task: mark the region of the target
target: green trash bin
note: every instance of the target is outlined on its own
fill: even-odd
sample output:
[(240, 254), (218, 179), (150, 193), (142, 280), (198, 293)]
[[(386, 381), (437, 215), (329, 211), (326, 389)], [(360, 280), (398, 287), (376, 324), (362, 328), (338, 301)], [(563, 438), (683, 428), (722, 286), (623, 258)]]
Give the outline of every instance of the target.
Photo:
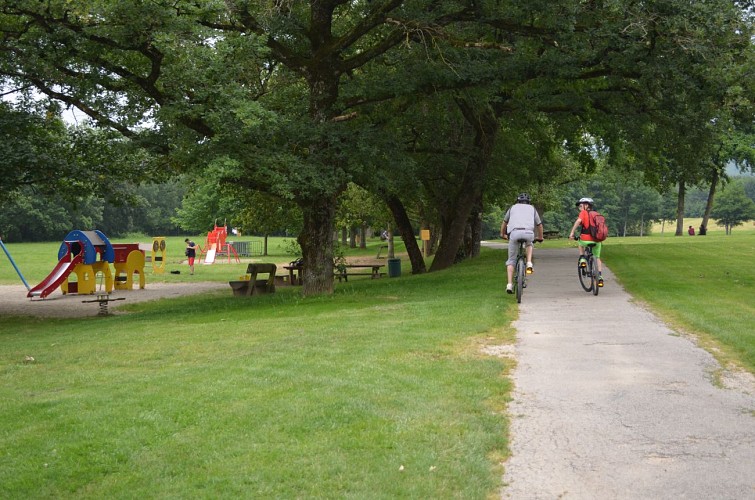
[(401, 273), (401, 260), (398, 258), (391, 258), (387, 260), (388, 268), (388, 276), (392, 278), (395, 277), (400, 277)]

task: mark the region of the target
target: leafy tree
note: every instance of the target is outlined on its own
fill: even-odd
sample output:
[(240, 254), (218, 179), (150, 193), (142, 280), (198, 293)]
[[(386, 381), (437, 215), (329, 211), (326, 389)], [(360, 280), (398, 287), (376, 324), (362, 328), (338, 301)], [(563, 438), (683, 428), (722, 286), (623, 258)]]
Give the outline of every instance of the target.
[(0, 101), (0, 192), (7, 196), (21, 188), (34, 186), (37, 190), (47, 193), (54, 193), (61, 185), (61, 173), (68, 171), (64, 150), (68, 143), (64, 123), (54, 118), (49, 120), (37, 115), (15, 109), (8, 103)]
[(726, 234), (731, 234), (732, 228), (741, 225), (745, 222), (750, 220), (755, 219), (755, 202), (748, 198), (744, 190), (744, 185), (740, 182), (731, 182), (717, 199), (711, 214), (715, 219), (718, 224), (725, 226)]
[[(337, 214), (337, 225), (347, 230), (352, 230), (352, 235), (358, 230), (361, 235), (360, 244), (361, 248), (366, 248), (365, 236), (367, 227), (382, 224), (385, 228), (385, 208), (383, 202), (364, 189), (353, 183), (349, 183), (345, 191), (341, 196), (339, 202), (339, 208)], [(356, 245), (353, 236), (351, 242), (352, 247)]]
[(261, 192), (250, 192), (243, 190), (236, 194), (239, 206), (243, 207), (234, 218), (234, 223), (239, 225), (245, 233), (260, 234), (264, 237), (263, 252), (264, 257), (268, 255), (268, 237), (276, 233), (297, 234), (301, 228), (301, 212), (295, 204), (288, 200)]
[(14, 197), (3, 200), (0, 204), (0, 234), (4, 239), (12, 241), (61, 241), (69, 231), (76, 229), (85, 230), (102, 228), (104, 200), (92, 196), (78, 198), (74, 204), (60, 196), (41, 196), (28, 187), (19, 190)]
[[(4, 3), (0, 15), (2, 30), (0, 73), (11, 81), (83, 110), (97, 122), (170, 159), (163, 166), (180, 169), (201, 168), (223, 158), (234, 164), (225, 172), (235, 183), (293, 200), (302, 209), (303, 229), (299, 237), (306, 264), (304, 294), (332, 292), (333, 238), (338, 197), (352, 179), (365, 186), (364, 178), (385, 169), (386, 156), (411, 151), (412, 121), (405, 118), (403, 147), (385, 151), (379, 141), (383, 108), (388, 101), (409, 110), (422, 96), (446, 93), (443, 106), (450, 125), (441, 128), (460, 139), (440, 161), (414, 161), (426, 173), (451, 166), (458, 185), (436, 209), (444, 236), (433, 266), (440, 270), (456, 256), (473, 213), (480, 213), (485, 183), (490, 180), (501, 116), (532, 117), (534, 137), (549, 137), (548, 145), (562, 143), (569, 154), (589, 163), (591, 154), (583, 139), (589, 133), (616, 148), (621, 144), (634, 145), (639, 161), (659, 156), (659, 144), (669, 148), (689, 137), (693, 145), (701, 144), (720, 74), (710, 71), (711, 61), (724, 60), (734, 41), (749, 40), (749, 27), (736, 25), (736, 8), (727, 1), (646, 3), (544, 2), (435, 2), (428, 0), (269, 2), (179, 0), (168, 5), (157, 2), (74, 0), (16, 0)], [(668, 153), (676, 165), (692, 155), (693, 147)], [(381, 197), (394, 201), (407, 190), (386, 191)], [(534, 177), (546, 180), (551, 173), (547, 167)], [(410, 249), (408, 224), (400, 230)], [(669, 162), (657, 163), (660, 178)], [(425, 136), (425, 145), (441, 142)], [(389, 161), (391, 167), (411, 162)]]

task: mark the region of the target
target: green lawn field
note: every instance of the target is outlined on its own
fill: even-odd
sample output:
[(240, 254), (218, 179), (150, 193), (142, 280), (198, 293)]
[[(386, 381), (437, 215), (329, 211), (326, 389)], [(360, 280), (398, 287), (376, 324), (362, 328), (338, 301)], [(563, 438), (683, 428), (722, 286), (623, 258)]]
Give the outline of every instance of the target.
[[(130, 314), (55, 321), (38, 318), (0, 318), (0, 498), (267, 497), (286, 498), (349, 497), (483, 498), (501, 486), (501, 461), (507, 452), (505, 406), (510, 388), (505, 376), (511, 365), (503, 359), (482, 354), (481, 346), (511, 342), (512, 333), (508, 327), (516, 312), (514, 301), (504, 301), (503, 289), (492, 290), (489, 285), (490, 268), (501, 271), (497, 253), (459, 266), (448, 272), (377, 280), (362, 278), (338, 285), (334, 296), (303, 299), (296, 287), (281, 288), (273, 295), (237, 298), (226, 292), (128, 306)], [(28, 268), (32, 252), (20, 245), (11, 249)], [(231, 265), (203, 266), (197, 273), (229, 273)], [(32, 250), (46, 250), (54, 245), (32, 245)], [(184, 273), (170, 279), (197, 279)]]
[[(497, 495), (501, 484), (501, 462), (507, 454), (505, 405), (510, 395), (509, 360), (484, 355), (481, 347), (512, 342), (516, 303), (505, 299), (500, 251), (483, 249), (482, 257), (442, 272), (410, 277), (406, 261), (401, 278), (374, 280), (363, 278), (336, 285), (334, 296), (303, 299), (296, 288), (280, 288), (276, 294), (249, 298), (223, 292), (127, 306), (128, 314), (65, 320), (0, 317), (0, 494), (3, 498), (202, 497), (350, 497), (481, 498)], [(624, 287), (676, 327), (694, 334), (722, 359), (755, 372), (752, 257), (755, 253), (755, 232), (737, 229), (731, 237), (715, 231), (705, 237), (659, 235), (643, 238), (612, 238), (605, 244), (604, 258)], [(43, 278), (55, 264), (59, 243), (7, 245), (30, 283)], [(229, 280), (244, 272), (245, 264), (198, 266), (197, 275), (147, 275), (149, 281)], [(182, 268), (183, 238), (169, 239), (168, 267)], [(4, 254), (0, 254), (0, 283), (20, 283)], [(371, 242), (370, 248), (350, 253), (374, 257), (379, 242)], [(293, 258), (278, 250), (268, 261), (285, 262)], [(567, 240), (554, 240), (546, 246), (569, 246)]]

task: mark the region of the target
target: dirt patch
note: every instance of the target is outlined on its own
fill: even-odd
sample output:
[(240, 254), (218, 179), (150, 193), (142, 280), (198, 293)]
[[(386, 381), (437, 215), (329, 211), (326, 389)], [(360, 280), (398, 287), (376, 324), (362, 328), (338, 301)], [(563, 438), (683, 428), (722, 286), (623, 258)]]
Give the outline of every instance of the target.
[[(94, 299), (94, 295), (64, 295), (58, 289), (45, 299), (27, 299), (27, 289), (21, 285), (0, 286), (0, 316), (21, 316), (65, 318), (95, 316), (99, 313), (99, 304), (82, 302)], [(228, 283), (214, 282), (196, 282), (194, 283), (149, 283), (144, 289), (124, 290), (114, 290), (111, 294), (111, 298), (122, 298), (126, 299), (108, 303), (108, 311), (114, 314), (118, 314), (118, 309), (125, 304), (197, 294), (212, 290), (224, 289), (231, 293)]]

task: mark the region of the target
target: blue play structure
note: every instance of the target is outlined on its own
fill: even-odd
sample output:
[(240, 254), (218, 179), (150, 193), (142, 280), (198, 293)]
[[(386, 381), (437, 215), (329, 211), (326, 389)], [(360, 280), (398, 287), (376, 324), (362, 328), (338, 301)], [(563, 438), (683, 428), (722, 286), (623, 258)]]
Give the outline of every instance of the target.
[(31, 289), (30, 288), (30, 287), (24, 278), (9, 252), (3, 243), (1, 237), (0, 240), (0, 245), (7, 256), (10, 262), (16, 271), (25, 286), (26, 286), (27, 290)]

